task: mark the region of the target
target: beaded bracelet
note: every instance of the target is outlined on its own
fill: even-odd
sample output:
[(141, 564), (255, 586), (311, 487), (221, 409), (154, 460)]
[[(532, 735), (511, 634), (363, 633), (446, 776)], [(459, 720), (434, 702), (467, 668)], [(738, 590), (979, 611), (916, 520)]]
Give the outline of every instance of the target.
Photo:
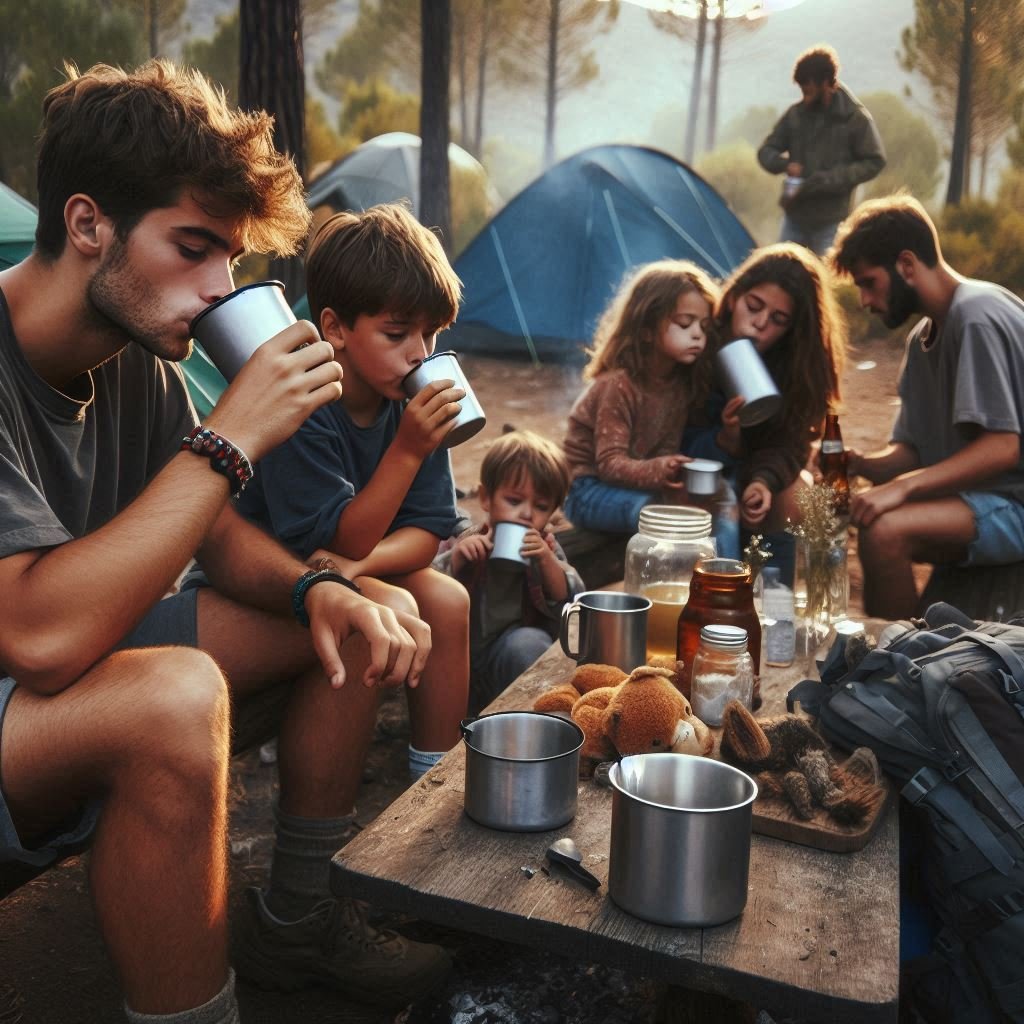
[(360, 595), (362, 590), (353, 582), (337, 572), (324, 569), (315, 569), (306, 572), (296, 581), (292, 593), (292, 610), (298, 622), (305, 627), (309, 627), (309, 618), (305, 608), (305, 600), (308, 590), (317, 583), (328, 581), (339, 583)]
[(225, 438), (209, 428), (198, 425), (182, 439), (181, 450), (191, 451), (199, 455), (208, 457), (212, 468), (226, 477), (230, 484), (232, 496), (236, 496), (242, 492), (254, 475), (253, 467), (243, 451)]

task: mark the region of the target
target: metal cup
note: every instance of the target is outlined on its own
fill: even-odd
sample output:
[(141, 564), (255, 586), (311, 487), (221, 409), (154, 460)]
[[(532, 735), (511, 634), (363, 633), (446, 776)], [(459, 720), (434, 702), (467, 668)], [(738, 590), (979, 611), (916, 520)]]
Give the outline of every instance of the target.
[(264, 281), (241, 287), (213, 303), (195, 317), (190, 326), (190, 334), (197, 341), (226, 380), (231, 381), (258, 347), (297, 320), (284, 298), (284, 285), (278, 281)]
[(613, 789), (608, 885), (609, 897), (624, 910), (640, 919), (670, 926), (713, 926), (741, 914), (747, 899), (753, 804), (759, 790), (753, 779), (734, 767), (708, 758), (672, 753), (630, 755), (611, 767), (609, 778)]
[(521, 555), (520, 551), (526, 534), (530, 527), (521, 523), (509, 521), (499, 521), (494, 525), (492, 550), (489, 556), (490, 560), (521, 566), (528, 565), (528, 560)]
[(687, 490), (691, 495), (712, 495), (716, 493), (719, 485), (723, 463), (712, 460), (696, 459), (685, 464), (683, 468), (685, 475)]
[(763, 422), (776, 413), (782, 405), (782, 399), (774, 381), (751, 340), (747, 338), (741, 338), (724, 345), (717, 353), (716, 358), (718, 370), (727, 391), (733, 396), (742, 396), (745, 402), (738, 414), (741, 426), (748, 427)]
[(486, 425), (486, 416), (465, 375), (454, 351), (446, 351), (433, 354), (425, 359), (404, 377), (400, 385), (409, 398), (414, 397), (425, 385), (438, 380), (453, 380), (455, 386), (465, 391), (465, 397), (460, 400), (460, 411), (452, 421), (452, 426), (440, 444), (440, 448), (451, 448), (471, 438)]
[(627, 673), (646, 662), (647, 619), (653, 603), (647, 598), (632, 594), (612, 591), (590, 591), (578, 595), (573, 602), (563, 606), (560, 633), (560, 642), (564, 653), (581, 664), (600, 664), (615, 665)]

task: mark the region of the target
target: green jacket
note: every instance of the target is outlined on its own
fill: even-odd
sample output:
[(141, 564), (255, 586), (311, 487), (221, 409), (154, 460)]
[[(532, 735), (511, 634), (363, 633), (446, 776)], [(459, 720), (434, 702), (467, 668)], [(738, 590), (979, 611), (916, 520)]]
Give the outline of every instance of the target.
[(876, 177), (885, 165), (885, 156), (882, 142), (870, 113), (841, 83), (827, 108), (812, 110), (798, 102), (790, 107), (781, 117), (758, 151), (759, 164), (769, 173), (782, 174), (792, 160), (804, 167), (804, 182), (787, 207), (789, 217), (799, 225), (810, 227), (839, 222), (848, 214), (852, 192), (861, 183)]

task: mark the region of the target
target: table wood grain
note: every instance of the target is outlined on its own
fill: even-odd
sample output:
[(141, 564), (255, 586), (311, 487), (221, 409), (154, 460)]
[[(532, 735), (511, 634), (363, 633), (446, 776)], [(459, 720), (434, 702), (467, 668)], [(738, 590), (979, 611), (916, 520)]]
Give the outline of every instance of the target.
[[(673, 928), (646, 923), (618, 909), (607, 895), (611, 791), (581, 780), (577, 816), (560, 830), (529, 834), (501, 832), (477, 825), (463, 813), (464, 745), (459, 745), (334, 857), (331, 882), (337, 893), (361, 897), (384, 909), (548, 951), (583, 962), (602, 962), (679, 986), (724, 995), (805, 1021), (852, 1022), (896, 1021), (898, 988), (898, 834), (895, 807), (890, 807), (873, 839), (862, 851), (832, 853), (757, 835), (752, 839), (748, 903), (739, 919), (713, 928)], [(575, 665), (555, 645), (487, 710), (529, 710), (536, 695), (569, 678)], [(595, 893), (553, 868), (544, 872), (546, 847), (563, 834), (572, 837), (584, 855), (584, 865), (602, 881)], [(798, 665), (788, 669), (768, 669), (762, 683), (766, 712), (783, 711), (786, 691), (802, 675)]]

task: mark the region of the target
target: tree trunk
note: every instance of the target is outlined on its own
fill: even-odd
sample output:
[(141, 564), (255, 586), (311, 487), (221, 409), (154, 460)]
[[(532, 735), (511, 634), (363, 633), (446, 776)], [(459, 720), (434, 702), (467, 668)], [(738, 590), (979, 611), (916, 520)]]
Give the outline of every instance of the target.
[(449, 144), (449, 82), (451, 35), (451, 0), (421, 0), (422, 42), (420, 192), (420, 219), (423, 224), (439, 228), (445, 249), (450, 252), (452, 239), (451, 226), (448, 148)]
[(486, 72), (488, 53), (490, 29), (490, 11), (488, 3), (484, 3), (483, 7), (479, 41), (477, 77), (477, 93), (475, 126), (473, 140), (473, 153), (479, 160), (482, 155), (483, 117), (486, 86)]
[(467, 37), (467, 19), (464, 15), (460, 20), (461, 24), (456, 26), (454, 33), (459, 86), (460, 141), (463, 147), (470, 149), (472, 145), (470, 133), (468, 92)]
[(700, 0), (696, 44), (685, 141), (683, 149), (685, 163), (692, 164), (695, 156), (697, 127), (701, 96), (705, 42), (707, 30), (708, 0)]
[(558, 38), (561, 0), (550, 0), (547, 73), (546, 112), (543, 163), (545, 169), (551, 167), (555, 158), (555, 127), (557, 100)]
[(717, 7), (717, 15), (714, 23), (711, 66), (709, 77), (709, 92), (706, 134), (705, 151), (710, 152), (714, 150), (716, 142), (718, 97), (720, 78), (721, 56), (724, 30), (725, 10), (725, 0), (718, 0)]
[(148, 8), (149, 20), (149, 45), (150, 57), (157, 57), (159, 54), (159, 0), (149, 0)]
[(965, 193), (965, 186), (968, 170), (972, 73), (973, 67), (973, 0), (963, 0), (963, 20), (957, 100), (946, 205), (958, 205)]
[[(301, 175), (305, 174), (304, 105), (304, 64), (302, 36), (301, 0), (240, 0), (240, 37), (239, 106), (247, 110), (263, 109), (274, 116), (274, 141), (279, 150), (292, 157)], [(293, 303), (304, 292), (304, 278), (300, 256), (286, 259), (274, 258), (270, 264), (270, 276), (284, 281), (287, 299)]]

